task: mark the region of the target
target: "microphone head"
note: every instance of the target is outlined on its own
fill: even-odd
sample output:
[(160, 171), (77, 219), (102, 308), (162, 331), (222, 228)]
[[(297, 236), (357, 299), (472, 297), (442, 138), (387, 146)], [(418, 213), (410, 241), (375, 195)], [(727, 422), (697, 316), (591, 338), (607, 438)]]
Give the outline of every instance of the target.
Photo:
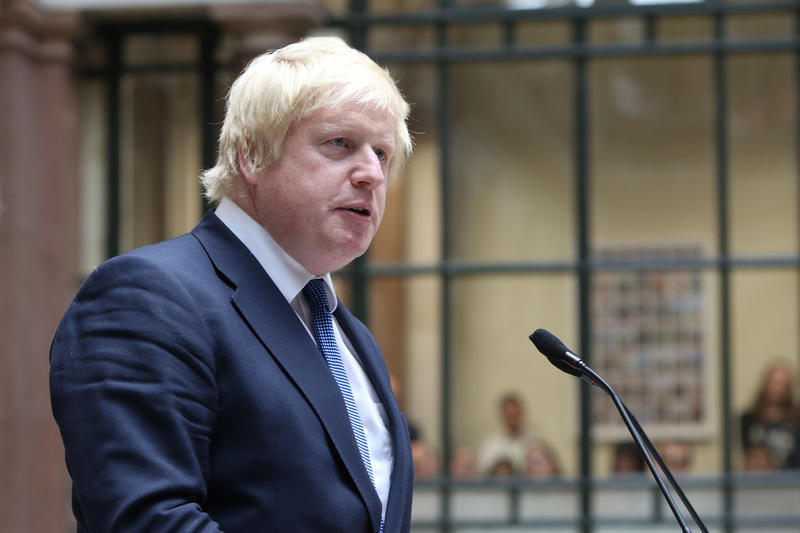
[(540, 328), (533, 332), (529, 337), (538, 350), (555, 366), (561, 370), (577, 377), (581, 377), (585, 374), (581, 369), (577, 368), (569, 361), (565, 355), (566, 352), (571, 352), (558, 338), (548, 331)]

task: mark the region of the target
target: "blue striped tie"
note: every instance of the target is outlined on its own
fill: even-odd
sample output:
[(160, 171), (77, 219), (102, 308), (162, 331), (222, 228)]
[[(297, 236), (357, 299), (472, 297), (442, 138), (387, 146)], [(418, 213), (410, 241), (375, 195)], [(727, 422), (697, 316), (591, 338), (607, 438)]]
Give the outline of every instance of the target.
[[(320, 351), (324, 357), (337, 383), (343, 397), (353, 432), (365, 467), (374, 486), (374, 479), (366, 436), (336, 341), (332, 317), (328, 303), (325, 287), (325, 282), (319, 277), (308, 282), (302, 292), (311, 307), (314, 330), (314, 334)], [(381, 521), (381, 531), (383, 531), (383, 521)]]

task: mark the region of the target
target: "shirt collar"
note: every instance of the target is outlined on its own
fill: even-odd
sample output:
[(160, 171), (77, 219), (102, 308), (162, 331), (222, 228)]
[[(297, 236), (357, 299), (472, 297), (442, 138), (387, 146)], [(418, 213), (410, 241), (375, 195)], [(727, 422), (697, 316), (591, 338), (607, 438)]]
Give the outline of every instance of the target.
[[(291, 303), (314, 276), (291, 256), (276, 242), (265, 228), (251, 217), (232, 200), (224, 196), (215, 211), (216, 215), (251, 252), (275, 284), (286, 300)], [(335, 310), (338, 304), (330, 273), (326, 273), (322, 278), (325, 282), (328, 299), (331, 304), (331, 313)]]

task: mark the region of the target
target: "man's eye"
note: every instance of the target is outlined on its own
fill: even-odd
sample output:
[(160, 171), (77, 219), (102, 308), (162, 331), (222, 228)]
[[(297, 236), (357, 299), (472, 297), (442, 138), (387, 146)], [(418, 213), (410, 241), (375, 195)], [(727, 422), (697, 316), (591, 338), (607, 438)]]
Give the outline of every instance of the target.
[(341, 147), (345, 146), (345, 139), (341, 137), (339, 137), (331, 140), (331, 144), (337, 147)]
[(379, 160), (384, 161), (386, 158), (386, 153), (384, 150), (380, 149), (375, 149), (374, 151), (377, 156)]

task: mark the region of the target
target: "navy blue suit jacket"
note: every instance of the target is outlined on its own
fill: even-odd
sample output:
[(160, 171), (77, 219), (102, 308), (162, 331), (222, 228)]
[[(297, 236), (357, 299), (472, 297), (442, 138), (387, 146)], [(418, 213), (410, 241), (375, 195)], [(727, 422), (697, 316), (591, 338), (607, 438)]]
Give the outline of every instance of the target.
[[(67, 311), (52, 342), (50, 379), (52, 407), (65, 444), (67, 466), (73, 479), (73, 507), (80, 532), (111, 532), (344, 533), (379, 532), (381, 503), (363, 466), (337, 385), (314, 343), (295, 314), (256, 259), (212, 212), (189, 234), (108, 260), (89, 276)], [(373, 336), (340, 304), (335, 315), (360, 357), (365, 370), (384, 405), (395, 453), (385, 527), (386, 533), (409, 532), (413, 471), (407, 426), (393, 396), (386, 367)]]

